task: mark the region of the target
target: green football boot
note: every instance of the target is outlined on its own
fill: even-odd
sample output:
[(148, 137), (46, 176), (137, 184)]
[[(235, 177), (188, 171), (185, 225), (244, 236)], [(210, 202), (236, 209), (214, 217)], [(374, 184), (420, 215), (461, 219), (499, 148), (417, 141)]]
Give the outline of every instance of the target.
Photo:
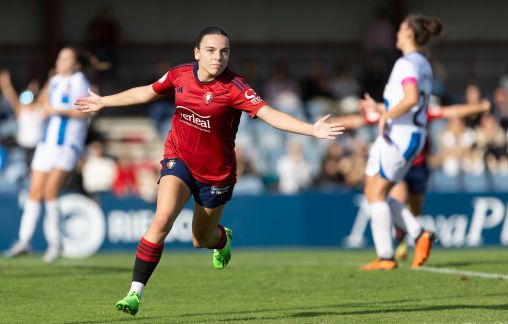
[(214, 249), (213, 256), (212, 258), (214, 267), (218, 269), (222, 269), (227, 266), (231, 258), (231, 245), (233, 236), (232, 235), (232, 230), (228, 228), (225, 228), (226, 235), (227, 241), (225, 246), (221, 249)]
[(133, 291), (134, 292), (131, 292), (125, 297), (121, 300), (116, 303), (115, 306), (117, 310), (122, 311), (129, 314), (134, 316), (138, 311), (140, 301), (139, 297), (137, 293)]

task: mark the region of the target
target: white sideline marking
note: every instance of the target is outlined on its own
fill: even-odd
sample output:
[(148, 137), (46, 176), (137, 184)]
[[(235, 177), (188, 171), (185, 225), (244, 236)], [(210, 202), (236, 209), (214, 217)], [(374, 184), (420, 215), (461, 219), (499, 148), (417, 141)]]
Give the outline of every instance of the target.
[(508, 282), (508, 275), (493, 273), (488, 273), (472, 271), (465, 271), (449, 268), (441, 268), (433, 267), (423, 266), (419, 268), (415, 271), (425, 271), (438, 273), (453, 274), (469, 276), (474, 277), (478, 277), (486, 279), (496, 279), (507, 280)]

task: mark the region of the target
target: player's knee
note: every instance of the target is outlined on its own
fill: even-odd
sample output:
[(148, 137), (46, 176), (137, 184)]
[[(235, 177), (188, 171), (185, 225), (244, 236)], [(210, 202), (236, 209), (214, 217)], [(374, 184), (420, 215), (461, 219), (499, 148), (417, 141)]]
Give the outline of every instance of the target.
[(383, 197), (376, 192), (371, 188), (365, 188), (364, 193), (365, 196), (369, 203), (376, 201), (383, 200)]
[(365, 197), (369, 202), (370, 200), (370, 191), (368, 187), (366, 186), (365, 186), (363, 192)]
[(43, 198), (42, 193), (35, 193), (29, 192), (28, 198), (29, 196), (30, 200), (35, 201), (36, 201), (40, 202), (42, 199)]
[(147, 231), (156, 235), (159, 237), (165, 238), (169, 233), (171, 229), (173, 224), (174, 223), (170, 221), (170, 219), (156, 215), (154, 218)]
[(48, 191), (45, 191), (42, 198), (46, 201), (52, 201), (58, 199), (58, 193), (51, 190), (46, 190)]
[(44, 198), (42, 189), (37, 188), (30, 188), (28, 195), (31, 200), (36, 201), (40, 201)]
[(371, 186), (367, 187), (369, 188), (365, 188), (364, 192), (365, 196), (369, 202), (371, 202), (385, 200), (387, 196), (387, 190), (388, 189), (383, 186), (378, 185), (375, 185)]

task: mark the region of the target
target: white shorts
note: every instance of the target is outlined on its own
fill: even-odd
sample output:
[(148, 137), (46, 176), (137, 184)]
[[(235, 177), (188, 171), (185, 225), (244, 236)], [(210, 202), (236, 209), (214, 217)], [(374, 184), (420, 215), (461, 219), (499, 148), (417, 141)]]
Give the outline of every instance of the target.
[(420, 132), (415, 132), (411, 134), (403, 136), (397, 136), (397, 142), (378, 136), (372, 146), (370, 150), (365, 172), (366, 176), (373, 176), (377, 174), (393, 183), (399, 183), (408, 171), (414, 158), (418, 155), (423, 148), (425, 143), (425, 134)]
[(75, 147), (62, 145), (62, 146), (49, 145), (44, 143), (39, 143), (36, 148), (31, 166), (32, 170), (44, 172), (48, 172), (53, 169), (58, 169), (70, 172), (73, 171), (81, 155), (81, 150)]

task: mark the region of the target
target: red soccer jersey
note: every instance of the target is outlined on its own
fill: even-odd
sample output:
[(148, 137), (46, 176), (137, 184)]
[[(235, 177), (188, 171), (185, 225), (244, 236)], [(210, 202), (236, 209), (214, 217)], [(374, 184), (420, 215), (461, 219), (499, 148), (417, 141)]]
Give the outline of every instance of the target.
[(266, 104), (244, 80), (244, 79), (228, 69), (213, 81), (207, 82), (202, 82), (197, 79), (198, 62), (178, 66), (171, 69), (160, 79), (152, 84), (153, 91), (162, 95), (175, 95), (175, 102), (176, 110), (173, 118), (172, 127), (165, 142), (164, 158), (178, 158), (184, 161), (194, 177), (201, 182), (211, 185), (222, 185), (236, 181), (236, 159), (234, 149), (234, 143), (242, 111), (246, 112), (253, 118), (257, 115), (258, 110)]

